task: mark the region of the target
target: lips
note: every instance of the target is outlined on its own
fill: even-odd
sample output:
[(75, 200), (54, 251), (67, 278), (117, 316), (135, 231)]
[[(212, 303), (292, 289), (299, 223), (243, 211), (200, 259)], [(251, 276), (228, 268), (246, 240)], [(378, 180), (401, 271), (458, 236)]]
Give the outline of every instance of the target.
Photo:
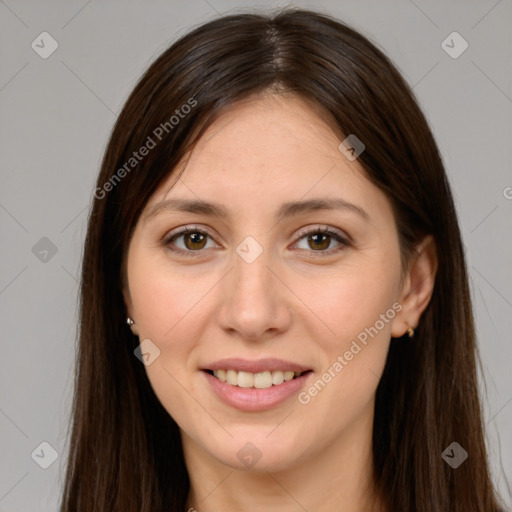
[(314, 371), (298, 363), (277, 359), (263, 359), (256, 361), (232, 358), (209, 363), (207, 367), (202, 369), (202, 373), (215, 395), (228, 405), (241, 411), (254, 412), (267, 410), (277, 406), (289, 399), (300, 391), (312, 377)]

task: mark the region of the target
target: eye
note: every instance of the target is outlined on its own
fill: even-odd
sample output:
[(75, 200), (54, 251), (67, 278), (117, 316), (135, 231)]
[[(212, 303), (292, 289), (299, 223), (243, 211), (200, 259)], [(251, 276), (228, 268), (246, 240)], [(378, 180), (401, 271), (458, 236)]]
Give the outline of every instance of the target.
[[(340, 232), (328, 227), (305, 230), (299, 233), (300, 238), (298, 244), (301, 240), (305, 240), (307, 247), (299, 247), (299, 249), (316, 253), (315, 256), (326, 256), (338, 252), (344, 248), (350, 246), (348, 239)], [(339, 244), (333, 249), (328, 250), (334, 239)]]
[[(188, 256), (194, 256), (203, 249), (208, 248), (206, 239), (211, 238), (208, 232), (194, 227), (185, 227), (176, 232), (172, 233), (164, 239), (164, 244), (169, 247), (170, 250)], [(182, 243), (181, 247), (174, 242), (182, 238)]]
[[(340, 232), (328, 227), (305, 230), (299, 233), (299, 240), (294, 244), (297, 245), (300, 241), (305, 240), (308, 247), (299, 247), (299, 249), (308, 251), (316, 256), (327, 256), (338, 252), (344, 248), (350, 246), (349, 239)], [(186, 256), (198, 256), (203, 249), (218, 247), (215, 243), (209, 247), (208, 244), (208, 238), (212, 238), (208, 232), (193, 226), (186, 226), (178, 231), (170, 233), (164, 240), (164, 245), (174, 252)], [(334, 249), (330, 248), (334, 239), (338, 244)]]

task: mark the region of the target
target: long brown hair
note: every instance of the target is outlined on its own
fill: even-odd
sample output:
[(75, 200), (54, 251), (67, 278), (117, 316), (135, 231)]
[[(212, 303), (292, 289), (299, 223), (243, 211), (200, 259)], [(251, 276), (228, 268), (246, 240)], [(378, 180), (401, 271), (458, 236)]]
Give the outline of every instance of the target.
[[(500, 509), (488, 467), (480, 400), (477, 388), (477, 350), (465, 259), (453, 200), (437, 145), (412, 92), (390, 60), (366, 38), (338, 20), (311, 11), (287, 9), (270, 16), (247, 14), (225, 16), (198, 27), (169, 47), (147, 70), (126, 102), (112, 132), (97, 181), (84, 250), (81, 284), (80, 325), (72, 425), (62, 512), (120, 511), (125, 512), (185, 511), (189, 483), (178, 426), (156, 398), (142, 365), (133, 353), (139, 341), (125, 325), (126, 311), (122, 295), (123, 265), (131, 234), (146, 201), (227, 105), (279, 86), (319, 105), (345, 135), (354, 133), (367, 147), (358, 158), (370, 180), (387, 194), (395, 213), (403, 264), (425, 233), (435, 236), (439, 264), (433, 296), (418, 325), (414, 342), (393, 338), (383, 375), (377, 388), (373, 438), (375, 480), (389, 511), (495, 512)], [(455, 440), (469, 455), (469, 459), (454, 470), (440, 454)], [(143, 158), (139, 153), (141, 147), (150, 147)]]

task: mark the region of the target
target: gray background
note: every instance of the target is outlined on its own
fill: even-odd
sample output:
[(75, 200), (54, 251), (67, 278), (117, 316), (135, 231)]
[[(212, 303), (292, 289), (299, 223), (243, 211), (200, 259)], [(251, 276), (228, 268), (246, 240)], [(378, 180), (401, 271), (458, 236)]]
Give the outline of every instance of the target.
[[(348, 22), (385, 50), (412, 85), (438, 141), (456, 199), (468, 259), (486, 387), (484, 405), (493, 475), (508, 503), (512, 498), (507, 482), (512, 482), (512, 345), (509, 338), (512, 327), (512, 187), (511, 161), (512, 121), (512, 4), (511, 0), (459, 1), (328, 1), (287, 3), (215, 0), (159, 1), (59, 1), (47, 2), (0, 0), (0, 128), (1, 152), (0, 225), (2, 240), (0, 267), (0, 309), (2, 348), (0, 379), (0, 512), (56, 511), (62, 484), (66, 435), (72, 394), (79, 267), (88, 207), (103, 151), (116, 116), (141, 73), (172, 41), (196, 25), (224, 13), (289, 5), (315, 8)], [(48, 59), (42, 59), (30, 46), (43, 30), (51, 34), (60, 46)], [(440, 45), (455, 30), (470, 44), (467, 50), (454, 60)], [(46, 471), (35, 462), (50, 458), (49, 448), (37, 448), (46, 440), (60, 456)], [(58, 251), (45, 253), (49, 247), (47, 237)]]

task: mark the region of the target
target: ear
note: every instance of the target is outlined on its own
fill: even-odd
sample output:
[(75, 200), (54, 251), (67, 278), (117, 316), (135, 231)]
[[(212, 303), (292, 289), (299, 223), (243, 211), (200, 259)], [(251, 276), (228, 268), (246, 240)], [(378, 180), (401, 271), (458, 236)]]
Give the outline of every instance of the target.
[(133, 315), (133, 307), (129, 290), (125, 280), (123, 280), (122, 293), (127, 313), (127, 317), (130, 317), (135, 323), (129, 326), (133, 334), (137, 336), (139, 335), (138, 328)]
[(437, 248), (434, 239), (432, 235), (428, 235), (417, 246), (408, 266), (409, 267), (403, 283), (399, 302), (403, 307), (393, 320), (391, 332), (392, 337), (398, 338), (404, 335), (410, 327), (416, 328), (419, 323), (421, 315), (428, 305), (434, 289), (436, 272), (438, 268)]

